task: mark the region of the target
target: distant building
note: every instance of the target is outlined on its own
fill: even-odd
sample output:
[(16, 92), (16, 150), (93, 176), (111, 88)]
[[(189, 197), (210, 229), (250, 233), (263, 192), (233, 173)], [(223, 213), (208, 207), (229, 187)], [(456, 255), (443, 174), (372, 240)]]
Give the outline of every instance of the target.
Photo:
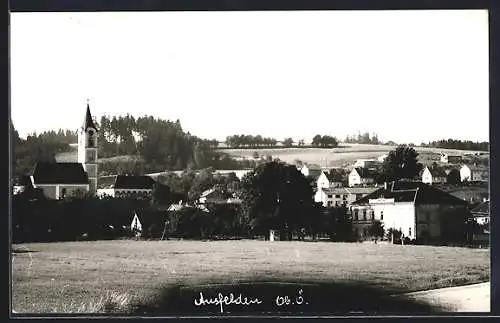
[(430, 168), (426, 166), (423, 171), (422, 174), (422, 182), (430, 185), (435, 184), (442, 184), (447, 182), (447, 175), (445, 170), (441, 168), (438, 167)]
[(152, 196), (152, 192), (153, 186), (155, 182), (151, 177), (147, 176), (123, 175), (118, 175), (114, 177), (114, 181), (111, 181), (111, 184), (98, 189), (98, 195), (102, 197), (102, 196), (106, 196), (118, 198), (131, 198), (150, 199)]
[(25, 191), (28, 187), (32, 187), (32, 183), (30, 177), (31, 176), (20, 176), (13, 179), (12, 192), (13, 196), (21, 193)]
[(35, 166), (31, 176), (30, 177), (33, 187), (42, 189), (45, 196), (50, 199), (62, 199), (73, 195), (79, 192), (89, 193), (89, 181), (87, 175), (81, 163), (64, 163), (42, 162), (38, 162)]
[(431, 186), (420, 182), (411, 182), (399, 181), (386, 184), (386, 186), (352, 203), (350, 210), (355, 230), (359, 238), (367, 238), (369, 228), (376, 219), (382, 222), (386, 230), (390, 228), (401, 231), (404, 236), (412, 240), (418, 239), (423, 242), (442, 242), (463, 241), (465, 232), (465, 222), (468, 212), (466, 202)]
[(200, 204), (240, 204), (241, 200), (233, 195), (221, 189), (215, 187), (210, 189), (203, 192), (198, 200), (199, 205)]
[(377, 160), (379, 163), (383, 163), (388, 156), (389, 155), (385, 154), (380, 156), (377, 158)]
[(487, 167), (480, 166), (464, 165), (460, 168), (460, 177), (462, 182), (488, 182), (489, 180), (489, 171)]
[(320, 176), (318, 177), (317, 182), (317, 189), (319, 190), (325, 188), (329, 188), (342, 187), (343, 185), (343, 179), (340, 173), (332, 173), (322, 172)]
[(362, 185), (367, 185), (374, 184), (375, 182), (375, 173), (370, 170), (366, 168), (354, 168), (349, 174), (348, 179), (348, 183), (349, 187), (352, 187)]
[(462, 156), (455, 155), (453, 156), (450, 155), (445, 153), (441, 153), (440, 155), (440, 159), (441, 163), (444, 163), (457, 164), (462, 162)]
[(478, 224), (482, 225), (486, 225), (490, 223), (490, 204), (489, 200), (488, 200), (481, 203), (473, 209), (471, 210), (471, 214)]
[(315, 202), (320, 202), (325, 207), (334, 207), (343, 206), (347, 207), (351, 205), (354, 201), (358, 200), (367, 195), (372, 193), (379, 188), (373, 187), (336, 187), (334, 188), (326, 188), (318, 189), (315, 194)]

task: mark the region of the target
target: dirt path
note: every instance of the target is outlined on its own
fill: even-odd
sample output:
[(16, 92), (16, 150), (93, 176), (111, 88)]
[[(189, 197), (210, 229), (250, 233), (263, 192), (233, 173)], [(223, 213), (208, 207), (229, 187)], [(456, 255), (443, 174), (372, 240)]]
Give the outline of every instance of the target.
[(490, 282), (483, 283), (464, 286), (438, 289), (411, 293), (407, 294), (407, 295), (418, 300), (429, 302), (437, 305), (444, 306), (447, 310), (455, 312), (490, 312)]

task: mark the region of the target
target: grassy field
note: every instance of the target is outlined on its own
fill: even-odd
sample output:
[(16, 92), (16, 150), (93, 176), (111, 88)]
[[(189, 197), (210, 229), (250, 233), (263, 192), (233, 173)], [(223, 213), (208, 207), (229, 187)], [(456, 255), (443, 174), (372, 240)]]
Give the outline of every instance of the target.
[(13, 245), (12, 272), (13, 309), (18, 312), (36, 313), (97, 311), (104, 298), (112, 298), (119, 303), (150, 304), (158, 302), (158, 297), (170, 286), (196, 286), (200, 284), (223, 284), (236, 285), (248, 282), (267, 281), (292, 282), (296, 284), (358, 282), (369, 282), (378, 289), (393, 293), (399, 293), (489, 281), (490, 250), (443, 247), (313, 242), (219, 241), (215, 242), (191, 241), (138, 241), (120, 240), (114, 241), (48, 243)]
[[(396, 148), (396, 146), (373, 145), (353, 144), (342, 144), (343, 147), (330, 149), (314, 148), (290, 148), (268, 149), (224, 149), (222, 151), (234, 157), (240, 157), (252, 158), (254, 152), (258, 152), (260, 156), (270, 155), (274, 158), (278, 158), (286, 162), (292, 163), (297, 159), (307, 163), (312, 163), (327, 167), (340, 167), (354, 162), (358, 159), (367, 159), (376, 158)], [(414, 147), (419, 154), (420, 161), (425, 164), (432, 164), (433, 161), (440, 161), (439, 153), (444, 152), (454, 155), (463, 155), (470, 151), (419, 147)]]

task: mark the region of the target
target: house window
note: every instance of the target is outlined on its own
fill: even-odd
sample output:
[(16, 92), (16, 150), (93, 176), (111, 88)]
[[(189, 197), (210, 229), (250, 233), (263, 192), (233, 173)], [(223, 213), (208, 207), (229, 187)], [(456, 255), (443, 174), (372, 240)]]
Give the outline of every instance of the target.
[(339, 206), (339, 202), (337, 200), (335, 203), (335, 206), (339, 207), (337, 206)]
[(340, 198), (340, 195), (335, 195), (335, 198)]
[(383, 211), (381, 211), (380, 214), (380, 220), (383, 220)]
[(347, 195), (343, 195), (343, 200), (347, 200)]
[(331, 206), (332, 204), (331, 200), (330, 202), (329, 200), (327, 203), (327, 206)]
[(413, 235), (412, 234), (411, 226), (408, 231), (409, 232), (409, 236)]
[(66, 188), (62, 188), (61, 193), (61, 198), (65, 198), (66, 192), (67, 194), (67, 189)]
[(367, 218), (367, 211), (365, 210), (363, 210), (363, 220), (365, 220), (366, 222)]
[(330, 194), (329, 193), (328, 198), (332, 198), (332, 195)]
[(358, 211), (356, 208), (354, 211), (354, 220), (357, 220), (358, 218)]

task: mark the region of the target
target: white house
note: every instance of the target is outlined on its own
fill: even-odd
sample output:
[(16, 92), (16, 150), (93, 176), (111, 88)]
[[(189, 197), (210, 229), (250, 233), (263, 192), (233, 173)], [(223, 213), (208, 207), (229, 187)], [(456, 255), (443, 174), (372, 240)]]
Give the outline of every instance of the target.
[(468, 165), (463, 165), (460, 169), (460, 177), (462, 182), (488, 182), (489, 180), (489, 171), (487, 167), (476, 166)]
[(385, 154), (380, 156), (377, 158), (377, 160), (379, 163), (383, 163), (388, 156), (389, 155)]
[(435, 168), (430, 168), (427, 166), (423, 169), (422, 176), (422, 182), (430, 185), (435, 184), (442, 183), (446, 183), (447, 181), (447, 176), (446, 171), (442, 169), (437, 167)]
[(390, 183), (374, 192), (351, 204), (350, 211), (355, 231), (359, 238), (368, 238), (368, 230), (375, 220), (381, 221), (386, 230), (390, 228), (401, 231), (404, 236), (413, 240), (418, 239), (424, 243), (434, 241), (444, 242), (461, 241), (464, 232), (465, 220), (468, 213), (467, 202), (424, 183), (399, 181)]
[(343, 184), (341, 175), (337, 173), (327, 173), (323, 171), (317, 180), (317, 188), (318, 190), (325, 189), (329, 188), (342, 187)]
[(325, 207), (349, 206), (349, 205), (367, 195), (372, 193), (379, 188), (373, 187), (331, 187), (329, 188), (323, 188), (317, 190), (314, 197), (315, 201), (321, 203)]
[(349, 174), (348, 179), (348, 183), (349, 187), (352, 187), (360, 185), (367, 185), (374, 184), (375, 181), (373, 172), (372, 172), (365, 168), (354, 168)]

